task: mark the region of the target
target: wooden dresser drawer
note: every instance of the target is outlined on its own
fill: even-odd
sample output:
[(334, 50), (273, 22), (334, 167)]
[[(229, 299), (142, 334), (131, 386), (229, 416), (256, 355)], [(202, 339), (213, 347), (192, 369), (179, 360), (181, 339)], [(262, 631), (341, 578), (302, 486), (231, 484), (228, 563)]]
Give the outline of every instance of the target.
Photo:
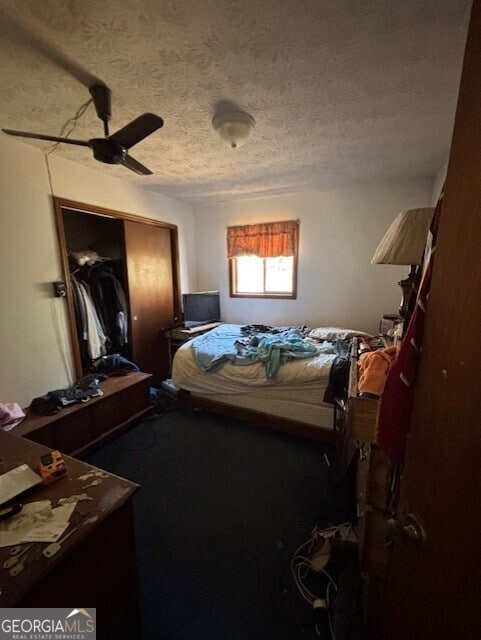
[(367, 500), (372, 507), (384, 512), (387, 507), (389, 492), (391, 469), (390, 463), (386, 456), (382, 453), (376, 445), (372, 445), (370, 453), (369, 470), (367, 494)]
[(361, 443), (358, 452), (356, 483), (357, 513), (358, 517), (364, 516), (367, 508), (369, 495), (369, 477), (370, 469), (369, 465), (370, 457), (370, 445), (365, 443)]
[(62, 420), (56, 422), (55, 429), (55, 441), (51, 447), (59, 450), (63, 453), (70, 454), (85, 447), (93, 438), (93, 432), (91, 414), (91, 410), (85, 402), (85, 407), (83, 411), (79, 411), (73, 414), (68, 415)]
[(91, 411), (92, 429), (93, 437), (96, 438), (109, 431), (124, 420), (124, 412), (122, 408), (122, 394), (115, 394), (104, 398), (101, 403), (99, 402), (92, 406)]
[(377, 419), (379, 399), (359, 397), (354, 395), (348, 398), (348, 425), (351, 438), (359, 441), (372, 443), (376, 441), (377, 427)]
[(90, 399), (88, 402), (72, 405), (63, 409), (57, 414), (46, 416), (38, 415), (28, 412), (24, 421), (16, 427), (14, 433), (67, 454), (76, 456), (84, 454), (92, 450), (117, 431), (123, 429), (151, 410), (149, 387), (152, 375), (139, 372), (120, 377), (109, 378), (101, 383), (104, 395)]
[(125, 389), (121, 398), (121, 405), (124, 416), (124, 420), (142, 410), (146, 407), (150, 405), (149, 379), (139, 381), (138, 383)]

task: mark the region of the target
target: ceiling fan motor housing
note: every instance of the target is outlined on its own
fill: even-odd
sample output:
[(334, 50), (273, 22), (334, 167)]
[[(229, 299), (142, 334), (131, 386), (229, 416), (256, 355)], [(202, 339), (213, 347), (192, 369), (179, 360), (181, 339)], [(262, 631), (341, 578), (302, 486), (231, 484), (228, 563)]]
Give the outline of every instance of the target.
[(94, 158), (101, 162), (109, 164), (120, 164), (124, 161), (127, 151), (121, 144), (111, 139), (98, 138), (88, 141), (93, 151)]

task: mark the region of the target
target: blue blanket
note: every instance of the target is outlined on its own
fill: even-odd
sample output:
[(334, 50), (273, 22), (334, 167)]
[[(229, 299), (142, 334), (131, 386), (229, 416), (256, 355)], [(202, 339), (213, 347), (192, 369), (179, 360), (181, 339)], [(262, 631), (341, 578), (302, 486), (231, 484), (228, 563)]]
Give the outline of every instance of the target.
[(214, 330), (195, 339), (192, 345), (194, 358), (197, 365), (202, 371), (215, 371), (222, 367), (226, 362), (231, 362), (236, 365), (247, 365), (263, 361), (267, 380), (272, 380), (276, 377), (279, 367), (290, 359), (297, 358), (308, 358), (317, 355), (320, 351), (318, 347), (304, 339), (300, 331), (294, 328), (278, 334), (261, 333), (248, 340), (240, 333), (237, 325), (224, 325), (221, 332)]

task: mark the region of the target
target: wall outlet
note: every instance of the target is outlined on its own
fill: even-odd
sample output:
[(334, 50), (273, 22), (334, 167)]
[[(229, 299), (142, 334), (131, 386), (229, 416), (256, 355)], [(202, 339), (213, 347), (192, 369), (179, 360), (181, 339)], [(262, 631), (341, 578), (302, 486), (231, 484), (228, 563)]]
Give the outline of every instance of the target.
[(53, 284), (55, 296), (58, 297), (66, 297), (67, 295), (67, 290), (66, 283), (64, 282), (54, 282)]

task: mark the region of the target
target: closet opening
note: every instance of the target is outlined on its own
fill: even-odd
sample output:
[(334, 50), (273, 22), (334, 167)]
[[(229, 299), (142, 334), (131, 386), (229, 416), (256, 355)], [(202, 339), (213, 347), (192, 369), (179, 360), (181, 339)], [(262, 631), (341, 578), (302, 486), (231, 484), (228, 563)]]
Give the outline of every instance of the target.
[(118, 354), (136, 363), (142, 371), (153, 374), (155, 385), (167, 377), (169, 369), (168, 352), (164, 331), (180, 314), (180, 295), (177, 227), (171, 224), (130, 214), (58, 198), (54, 198), (59, 245), (67, 292), (68, 314), (77, 379), (89, 373), (94, 362), (102, 356)]

